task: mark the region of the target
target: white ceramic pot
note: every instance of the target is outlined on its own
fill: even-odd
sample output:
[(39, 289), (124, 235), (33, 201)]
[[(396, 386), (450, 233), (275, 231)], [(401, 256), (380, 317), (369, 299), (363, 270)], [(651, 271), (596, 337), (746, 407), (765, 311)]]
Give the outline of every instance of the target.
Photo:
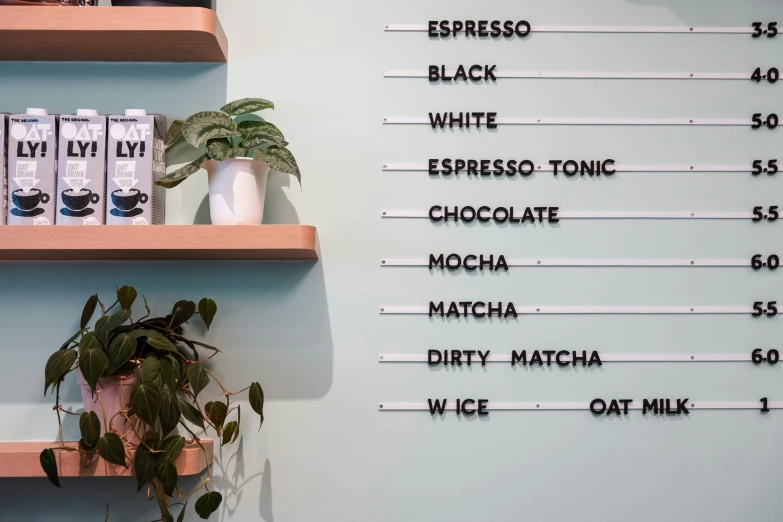
[[(105, 433), (104, 419), (103, 415), (105, 411), (106, 419), (111, 425), (110, 429), (121, 435), (127, 432), (130, 426), (126, 426), (126, 422), (123, 416), (116, 414), (122, 410), (128, 408), (131, 390), (136, 381), (135, 376), (131, 375), (121, 381), (118, 377), (101, 378), (96, 388), (96, 393), (92, 394), (89, 385), (84, 379), (80, 371), (77, 371), (77, 381), (80, 385), (85, 412), (95, 412), (101, 422), (101, 436)], [(103, 410), (100, 406), (103, 402)]]
[(249, 158), (234, 158), (218, 162), (211, 159), (203, 164), (208, 173), (210, 212), (212, 224), (217, 225), (232, 225), (261, 224), (263, 218), (265, 193), (268, 173), (270, 169), (265, 163)]

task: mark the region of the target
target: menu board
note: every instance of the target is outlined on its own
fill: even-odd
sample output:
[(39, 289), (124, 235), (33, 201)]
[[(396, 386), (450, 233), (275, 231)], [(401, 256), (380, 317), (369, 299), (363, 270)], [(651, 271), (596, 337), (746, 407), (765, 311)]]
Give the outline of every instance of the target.
[[(378, 354), (383, 365), (418, 364), (436, 370), (498, 372), (498, 367), (596, 372), (594, 382), (634, 365), (655, 364), (664, 375), (669, 365), (733, 365), (776, 366), (780, 361), (779, 345), (757, 346), (754, 338), (783, 312), (783, 297), (768, 293), (761, 284), (757, 296), (729, 301), (715, 291), (745, 273), (769, 279), (780, 275), (780, 170), (779, 106), (766, 102), (779, 97), (780, 64), (760, 60), (781, 41), (777, 20), (758, 19), (742, 25), (616, 25), (559, 25), (557, 19), (494, 18), (489, 7), (485, 17), (470, 19), (433, 18), (389, 20), (382, 28), (389, 45), (403, 39), (415, 52), (417, 66), (403, 64), (383, 70), (384, 81), (398, 85), (423, 84), (433, 93), (419, 109), (384, 115), (381, 124), (419, 144), (400, 148), (380, 160), (385, 184), (406, 183), (411, 177), (429, 180), (412, 198), (401, 198), (378, 211), (383, 221), (406, 220), (409, 235), (430, 227), (452, 238), (450, 250), (433, 248), (412, 239), (405, 251), (391, 251), (380, 262), (383, 272), (429, 273), (442, 295), (426, 297), (412, 282), (410, 296), (378, 303), (379, 314), (403, 328), (415, 319), (428, 324), (403, 347)], [(540, 396), (491, 394), (478, 388), (440, 394), (412, 397), (400, 389), (400, 397), (379, 397), (379, 412), (403, 411), (438, 416), (488, 416), (499, 412), (561, 411), (594, 416), (686, 416), (754, 409), (762, 415), (783, 407), (783, 395), (750, 397), (741, 388), (717, 398), (701, 392), (695, 380), (691, 392), (674, 391), (660, 378), (653, 394), (626, 394), (616, 386), (607, 387), (614, 393), (597, 395), (594, 386), (571, 388), (568, 401)], [(558, 39), (589, 46), (598, 37), (605, 48), (615, 50), (636, 38), (648, 45), (675, 39), (685, 52), (701, 47), (700, 39), (719, 37), (726, 47), (742, 42), (742, 68), (712, 72), (697, 60), (685, 69), (682, 61), (658, 56), (654, 63), (645, 63), (645, 53), (621, 66), (612, 53), (595, 56), (590, 67), (561, 68), (553, 59), (540, 69), (528, 68), (507, 49), (516, 48), (526, 58), (525, 46), (558, 46)], [(743, 84), (765, 94), (749, 112), (744, 99), (720, 98), (717, 115), (690, 102), (702, 86)], [(684, 299), (681, 293), (640, 291), (616, 302), (593, 281), (597, 273), (605, 286), (644, 287), (650, 274), (664, 287), (688, 280), (710, 281), (707, 293), (691, 285)], [(686, 326), (706, 341), (714, 318), (732, 325), (742, 341), (718, 350), (708, 342), (686, 343), (673, 332), (682, 327), (680, 316), (691, 316)], [(673, 329), (665, 346), (646, 352), (623, 322)], [(557, 299), (521, 293), (517, 284), (494, 284), (519, 278), (543, 278), (557, 289)], [(582, 317), (600, 318), (603, 329), (569, 344), (559, 342), (560, 334), (583, 326)], [(443, 342), (445, 328), (484, 330), (469, 346)], [(549, 317), (550, 333), (531, 345), (526, 336), (538, 316)], [(599, 82), (598, 104), (586, 94), (577, 103), (559, 96)], [(652, 110), (649, 96), (658, 86), (671, 100), (665, 111)], [(753, 196), (752, 203), (719, 184), (729, 178)], [(513, 330), (513, 342), (497, 346), (497, 329)], [(671, 187), (646, 196), (638, 191), (658, 183)], [(408, 154), (425, 141), (433, 147), (428, 154)], [(590, 244), (613, 254), (594, 258)], [(442, 50), (456, 46), (470, 60)], [(614, 348), (617, 336), (629, 339), (623, 349)], [(577, 240), (563, 232), (572, 227), (581, 234)], [(622, 112), (601, 92), (613, 93)], [(615, 139), (619, 131), (634, 147)], [(583, 281), (594, 295), (577, 290)], [(560, 100), (574, 111), (557, 110)], [(754, 53), (749, 41), (767, 52)], [(424, 68), (419, 57), (433, 57)], [(757, 242), (747, 249), (747, 234)], [(516, 378), (498, 373), (497, 380)], [(396, 276), (405, 289), (404, 274)], [(710, 50), (720, 56), (723, 46)]]

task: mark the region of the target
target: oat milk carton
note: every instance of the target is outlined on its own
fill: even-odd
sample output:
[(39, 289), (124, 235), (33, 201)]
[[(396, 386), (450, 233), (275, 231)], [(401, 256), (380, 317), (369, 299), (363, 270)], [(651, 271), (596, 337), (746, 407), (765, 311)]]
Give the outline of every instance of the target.
[(56, 225), (101, 225), (105, 223), (106, 195), (106, 117), (98, 115), (96, 110), (78, 109), (76, 115), (61, 115), (59, 122), (58, 147), (58, 163)]
[(27, 114), (11, 115), (8, 122), (8, 225), (53, 225), (55, 221), (57, 116), (49, 115), (45, 109), (27, 109)]
[(108, 116), (108, 142), (106, 184), (107, 188), (106, 207), (106, 223), (112, 225), (138, 225), (163, 224), (165, 219), (165, 189), (154, 184), (155, 180), (165, 176), (165, 153), (164, 142), (166, 130), (165, 117), (160, 115), (147, 115), (145, 110), (130, 109), (126, 111), (124, 116)]
[(0, 197), (0, 225), (5, 225), (7, 222), (7, 204), (8, 198), (7, 173), (7, 114), (0, 113)]

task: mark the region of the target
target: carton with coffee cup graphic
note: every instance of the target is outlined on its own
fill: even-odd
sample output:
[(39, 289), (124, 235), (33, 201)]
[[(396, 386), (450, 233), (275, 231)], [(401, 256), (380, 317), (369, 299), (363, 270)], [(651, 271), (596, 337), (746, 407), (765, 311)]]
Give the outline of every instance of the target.
[(96, 110), (78, 109), (76, 115), (61, 115), (59, 125), (58, 152), (58, 168), (56, 218), (56, 225), (99, 225), (105, 223), (105, 212), (106, 178), (105, 174), (106, 158), (106, 116), (98, 116)]
[(8, 225), (51, 225), (55, 223), (55, 202), (53, 197), (56, 193), (56, 154), (57, 116), (49, 115), (45, 109), (28, 109), (26, 114), (10, 116), (8, 124), (8, 221)]
[(154, 181), (165, 176), (165, 149), (164, 144), (166, 128), (165, 117), (160, 115), (147, 115), (145, 110), (128, 109), (123, 116), (108, 116), (108, 137), (106, 183), (107, 187), (106, 224), (135, 225), (164, 224), (165, 216), (165, 188), (155, 185)]
[(6, 145), (7, 139), (7, 114), (0, 113), (0, 192), (1, 190), (0, 199), (0, 225), (5, 225), (7, 218), (7, 202), (8, 198), (7, 171), (7, 149)]

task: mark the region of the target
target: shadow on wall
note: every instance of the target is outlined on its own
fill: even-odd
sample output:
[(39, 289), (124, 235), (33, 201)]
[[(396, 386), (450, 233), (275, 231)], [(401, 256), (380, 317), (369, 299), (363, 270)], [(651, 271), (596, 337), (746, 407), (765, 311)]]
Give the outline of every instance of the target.
[[(102, 521), (107, 503), (110, 510), (109, 522), (159, 520), (160, 514), (155, 499), (147, 500), (145, 490), (136, 493), (136, 482), (134, 478), (124, 477), (102, 478), (85, 478), (60, 478), (62, 488), (55, 488), (44, 478), (12, 479), (0, 479), (0, 485), (6, 498), (3, 505), (2, 520), (33, 522), (82, 522), (86, 520)], [(220, 508), (211, 519), (218, 520), (230, 520), (241, 504), (244, 494), (252, 498), (257, 490), (259, 497), (259, 522), (274, 522), (272, 501), (271, 466), (269, 459), (264, 461), (263, 468), (249, 475), (245, 474), (243, 441), (241, 437), (227, 457), (221, 449), (215, 456), (212, 479), (209, 489), (221, 492), (223, 498)], [(198, 476), (180, 477), (179, 484), (183, 491), (190, 491), (198, 487), (202, 478)], [(195, 501), (203, 492), (199, 491), (183, 500), (188, 502), (185, 520), (198, 520), (194, 510)], [(171, 511), (176, 518), (182, 506), (174, 506)], [(40, 502), (41, 495), (46, 498), (46, 502)]]
[(127, 108), (142, 108), (151, 113), (165, 114), (169, 118), (180, 118), (204, 107), (223, 106), (227, 95), (227, 64), (180, 64), (172, 63), (160, 64), (138, 63), (33, 63), (0, 62), (0, 98), (3, 102), (0, 108), (3, 112), (23, 112), (28, 107), (43, 107), (54, 113), (71, 114), (78, 108), (95, 108), (102, 114), (120, 114)]
[[(215, 321), (208, 333), (197, 320), (186, 327), (192, 335), (222, 349), (211, 368), (223, 383), (232, 390), (257, 380), (263, 385), (268, 406), (285, 399), (311, 399), (325, 396), (332, 384), (333, 351), (322, 264), (302, 262), (249, 262), (123, 263), (5, 263), (0, 274), (0, 285), (5, 295), (15, 296), (12, 304), (0, 304), (0, 328), (5, 338), (0, 347), (0, 358), (15, 361), (13, 370), (0, 378), (0, 406), (13, 409), (15, 404), (24, 404), (24, 415), (0, 427), (1, 440), (54, 440), (57, 435), (56, 415), (51, 411), (53, 397), (42, 395), (43, 366), (51, 353), (76, 329), (84, 300), (94, 292), (107, 299), (118, 285), (130, 284), (146, 296), (153, 313), (169, 307), (179, 298), (213, 297), (219, 306)], [(135, 480), (126, 478), (63, 478), (63, 489), (53, 488), (46, 479), (0, 479), (0, 487), (5, 492), (0, 520), (81, 522), (87, 515), (101, 521), (105, 503), (111, 505), (111, 521), (130, 520), (124, 516), (133, 512), (133, 520), (154, 520), (158, 512), (155, 502), (147, 502), (143, 492), (135, 493)], [(213, 485), (225, 498), (218, 519), (229, 520), (246, 494), (253, 500), (258, 493), (260, 521), (272, 522), (271, 462), (258, 460), (259, 450), (267, 445), (257, 439), (254, 415), (248, 410), (242, 423), (242, 435), (236, 445), (216, 450)], [(75, 412), (81, 412), (81, 393), (72, 375), (61, 389), (64, 404)], [(64, 416), (64, 438), (73, 440), (79, 439), (78, 416)], [(197, 487), (198, 477), (183, 479), (183, 489)], [(244, 452), (244, 436), (252, 436), (252, 452)], [(194, 518), (192, 496), (186, 520)]]
[[(306, 262), (193, 262), (43, 263), (30, 264), (6, 263), (0, 273), (0, 286), (4, 294), (14, 296), (13, 306), (0, 306), (0, 325), (5, 341), (0, 347), (0, 356), (16, 361), (19, 372), (9, 372), (0, 383), (0, 402), (24, 402), (35, 408), (39, 403), (43, 414), (51, 409), (50, 397), (43, 398), (41, 382), (43, 367), (50, 354), (77, 329), (82, 306), (88, 296), (97, 292), (104, 300), (112, 297), (116, 286), (131, 285), (147, 298), (153, 313), (168, 311), (175, 301), (185, 298), (196, 301), (205, 296), (214, 298), (219, 311), (208, 333), (197, 320), (186, 326), (190, 334), (222, 349), (212, 364), (217, 375), (233, 386), (254, 381), (262, 382), (267, 400), (316, 398), (325, 396), (331, 386), (333, 351), (322, 263)], [(68, 379), (61, 392), (66, 402), (81, 403), (81, 395), (75, 379)], [(56, 435), (53, 424), (52, 429), (37, 435), (45, 439)]]

